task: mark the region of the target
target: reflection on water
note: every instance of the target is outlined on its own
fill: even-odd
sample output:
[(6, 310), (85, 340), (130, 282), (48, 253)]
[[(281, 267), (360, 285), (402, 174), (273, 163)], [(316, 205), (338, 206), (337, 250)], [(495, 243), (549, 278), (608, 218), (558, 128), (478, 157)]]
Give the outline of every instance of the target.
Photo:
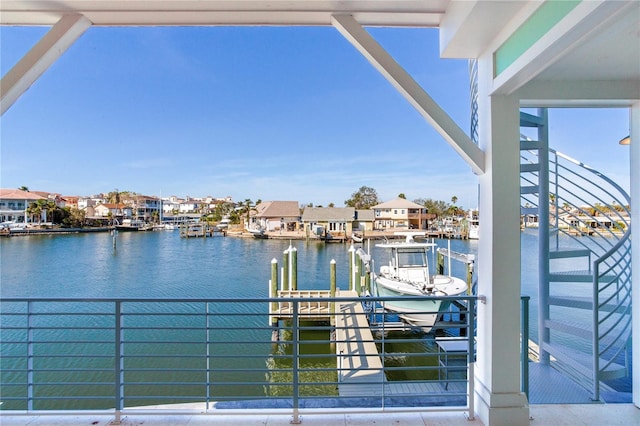
[[(303, 397), (316, 396), (338, 396), (338, 391), (336, 385), (337, 379), (335, 347), (328, 343), (330, 339), (330, 332), (328, 328), (321, 330), (304, 330), (304, 324), (300, 324), (302, 328), (299, 335), (299, 395)], [(291, 397), (293, 393), (293, 350), (291, 330), (281, 330), (280, 342), (274, 343), (270, 357), (266, 363), (268, 370), (266, 377), (265, 395), (271, 397)], [(309, 324), (315, 328), (319, 324)]]
[(384, 354), (383, 360), (386, 373), (387, 379), (391, 381), (426, 380), (438, 380), (438, 355), (434, 336), (430, 334), (426, 335), (418, 332), (390, 332), (385, 336), (380, 333), (376, 344), (379, 353)]

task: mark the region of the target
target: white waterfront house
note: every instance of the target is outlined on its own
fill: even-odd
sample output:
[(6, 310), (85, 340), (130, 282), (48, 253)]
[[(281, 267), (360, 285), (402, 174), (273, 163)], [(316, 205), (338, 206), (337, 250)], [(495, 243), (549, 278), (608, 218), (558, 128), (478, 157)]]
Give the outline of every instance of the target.
[[(94, 1), (58, 0), (54, 2), (7, 0), (0, 3), (1, 25), (48, 25), (53, 28), (2, 79), (1, 112), (7, 111), (27, 89), (39, 90), (33, 83), (90, 27), (127, 26), (241, 25), (330, 26), (344, 36), (443, 137), (430, 143), (448, 143), (480, 178), (479, 214), (482, 219), (477, 260), (478, 293), (484, 298), (477, 311), (477, 354), (474, 379), (475, 413), (486, 425), (529, 425), (530, 409), (525, 393), (521, 392), (519, 367), (521, 274), (520, 221), (521, 213), (520, 160), (521, 108), (574, 107), (621, 107), (630, 109), (630, 159), (632, 223), (640, 223), (640, 31), (640, 1), (581, 0), (569, 1), (515, 0), (511, 1), (453, 0), (412, 1), (393, 0), (333, 1), (283, 1), (251, 0), (236, 2), (213, 0), (189, 1), (168, 0), (128, 1)], [(472, 59), (476, 80), (474, 99), (475, 134), (470, 137), (366, 30), (367, 26), (406, 26), (439, 28), (441, 58)], [(640, 408), (640, 327), (633, 327), (633, 403)], [(640, 324), (640, 274), (633, 274), (633, 325)], [(632, 269), (640, 269), (640, 228), (632, 228)], [(544, 133), (545, 120), (532, 119)], [(626, 135), (611, 135), (614, 142)], [(538, 216), (545, 221), (546, 211)]]
[(4, 222), (27, 223), (31, 221), (27, 212), (30, 203), (46, 198), (34, 193), (18, 189), (0, 189), (0, 222)]
[(370, 208), (374, 211), (374, 229), (400, 228), (411, 229), (427, 229), (427, 209), (423, 206), (405, 199), (398, 197), (398, 198), (376, 205)]

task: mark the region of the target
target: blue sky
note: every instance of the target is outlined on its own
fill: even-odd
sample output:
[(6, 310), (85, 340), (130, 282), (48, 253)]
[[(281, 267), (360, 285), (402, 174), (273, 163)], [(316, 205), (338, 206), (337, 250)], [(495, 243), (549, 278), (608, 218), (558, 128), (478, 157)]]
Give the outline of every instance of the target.
[[(454, 195), (464, 209), (477, 206), (477, 178), (466, 164), (388, 82), (333, 28), (279, 28), (267, 27), (153, 28), (90, 28), (2, 117), (0, 187), (9, 188), (22, 187), (71, 195), (88, 195), (120, 189), (151, 195), (232, 197), (236, 200), (296, 200), (303, 204), (339, 206), (363, 185), (375, 188), (382, 202), (404, 193), (408, 199), (431, 198), (449, 202)], [(372, 34), (466, 132), (469, 127), (469, 92), (466, 60), (439, 60), (438, 32), (432, 29), (370, 29)], [(629, 152), (616, 141), (628, 134), (629, 122), (627, 109), (585, 110), (566, 109), (550, 111), (551, 146), (611, 176), (628, 189)], [(46, 28), (1, 27), (1, 68), (3, 76), (46, 32)]]

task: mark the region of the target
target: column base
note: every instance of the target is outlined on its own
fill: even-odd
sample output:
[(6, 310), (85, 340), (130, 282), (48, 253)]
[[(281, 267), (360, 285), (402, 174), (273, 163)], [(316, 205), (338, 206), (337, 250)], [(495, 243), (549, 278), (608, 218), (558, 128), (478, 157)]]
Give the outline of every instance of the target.
[(476, 414), (486, 426), (499, 426), (503, 425), (508, 426), (528, 426), (530, 423), (530, 415), (528, 402), (525, 394), (521, 392), (513, 393), (491, 393), (483, 384), (476, 380), (475, 395), (475, 410)]

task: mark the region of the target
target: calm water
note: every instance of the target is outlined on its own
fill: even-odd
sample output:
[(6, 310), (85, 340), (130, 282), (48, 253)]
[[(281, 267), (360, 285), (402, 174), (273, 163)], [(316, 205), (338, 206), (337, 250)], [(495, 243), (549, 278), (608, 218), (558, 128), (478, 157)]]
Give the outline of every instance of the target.
[[(120, 233), (117, 238), (117, 247), (114, 253), (111, 236), (107, 233), (47, 236), (18, 237), (0, 240), (1, 297), (117, 297), (182, 298), (268, 297), (268, 281), (270, 277), (270, 262), (274, 257), (280, 262), (290, 242), (283, 240), (263, 240), (229, 237), (218, 237), (203, 239), (181, 239), (178, 232), (162, 231), (158, 232)], [(348, 246), (341, 244), (327, 244), (294, 240), (290, 243), (298, 250), (298, 288), (303, 289), (328, 289), (330, 260), (336, 259), (338, 287), (348, 288)], [(452, 250), (464, 252), (476, 252), (476, 242), (452, 240)], [(375, 260), (382, 254), (373, 249)], [(446, 241), (440, 243), (446, 248)]]

